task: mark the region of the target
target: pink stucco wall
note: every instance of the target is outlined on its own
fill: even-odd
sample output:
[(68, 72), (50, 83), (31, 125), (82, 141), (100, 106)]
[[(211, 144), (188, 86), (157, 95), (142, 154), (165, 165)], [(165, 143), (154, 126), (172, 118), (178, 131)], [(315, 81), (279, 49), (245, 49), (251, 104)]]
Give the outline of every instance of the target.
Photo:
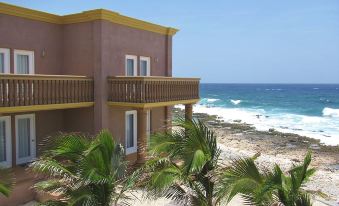
[[(151, 76), (172, 76), (172, 37), (151, 32), (132, 28), (102, 20), (64, 25), (60, 25), (0, 14), (0, 48), (9, 48), (11, 52), (11, 74), (14, 70), (14, 62), (13, 53), (15, 49), (34, 51), (35, 74), (84, 75), (94, 78), (95, 88), (94, 107), (78, 109), (47, 111), (36, 112), (36, 134), (38, 144), (47, 137), (62, 131), (67, 132), (81, 132), (92, 135), (102, 129), (109, 129), (119, 142), (124, 143), (125, 129), (125, 112), (134, 108), (112, 108), (107, 105), (107, 76), (125, 75), (125, 55), (147, 56), (151, 58)], [(167, 117), (164, 107), (152, 109), (152, 130), (155, 131), (162, 128)], [(137, 158), (134, 153), (127, 158), (132, 161)], [(1, 205), (9, 203), (0, 197)], [(14, 119), (15, 114), (8, 114)], [(15, 155), (15, 147), (13, 147), (13, 155)], [(16, 190), (20, 191), (20, 184)], [(38, 154), (42, 153), (38, 148)], [(23, 188), (27, 189), (26, 184)]]
[[(13, 53), (14, 49), (34, 51), (35, 55), (35, 73), (40, 74), (61, 74), (62, 53), (62, 27), (58, 25), (31, 20), (21, 18), (2, 14), (0, 14), (0, 48), (11, 48), (11, 72), (13, 73), (14, 69), (13, 68), (14, 62)], [(46, 54), (43, 58), (41, 54), (44, 49)]]

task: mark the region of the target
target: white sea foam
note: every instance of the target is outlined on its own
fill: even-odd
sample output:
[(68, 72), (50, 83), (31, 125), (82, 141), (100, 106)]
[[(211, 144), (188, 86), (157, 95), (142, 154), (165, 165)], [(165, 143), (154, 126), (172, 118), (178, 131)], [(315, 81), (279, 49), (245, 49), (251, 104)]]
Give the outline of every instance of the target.
[(332, 117), (339, 117), (339, 109), (336, 109), (325, 107), (322, 112), (323, 114), (323, 116)]
[(267, 91), (282, 91), (284, 89), (278, 88), (274, 88), (270, 89), (264, 89)]
[(239, 100), (234, 100), (232, 99), (230, 100), (232, 104), (237, 105), (241, 103), (243, 101)]
[(218, 101), (220, 99), (215, 99), (209, 98), (211, 99), (207, 99), (208, 104), (209, 103), (212, 103)]
[(308, 116), (289, 113), (273, 112), (269, 112), (262, 109), (229, 108), (217, 107), (209, 107), (199, 104), (194, 106), (194, 112), (207, 113), (211, 115), (217, 115), (227, 122), (234, 122), (234, 120), (241, 120), (241, 122), (251, 124), (261, 131), (266, 131), (272, 128), (276, 129), (278, 131), (288, 133), (293, 133), (318, 139), (323, 143), (327, 145), (339, 145), (339, 116), (334, 116), (335, 115), (339, 115), (339, 109), (324, 108), (325, 114), (331, 114), (332, 116)]

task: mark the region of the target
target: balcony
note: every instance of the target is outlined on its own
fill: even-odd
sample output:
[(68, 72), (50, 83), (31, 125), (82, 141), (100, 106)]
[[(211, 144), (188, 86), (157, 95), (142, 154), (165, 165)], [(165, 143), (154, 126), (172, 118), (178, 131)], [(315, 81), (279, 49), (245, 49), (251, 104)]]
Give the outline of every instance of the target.
[(28, 75), (6, 74), (2, 74), (0, 77), (0, 113), (22, 112), (31, 111), (61, 109), (86, 107), (93, 106), (94, 102), (93, 87), (93, 79), (84, 76), (60, 75)]
[(199, 99), (199, 78), (183, 78), (161, 77), (135, 77), (117, 76), (108, 78), (108, 104), (112, 106), (124, 106), (141, 108), (165, 106), (180, 104), (189, 104), (196, 103)]
[[(7, 74), (0, 74), (0, 113), (8, 113), (45, 110), (66, 109), (74, 108), (89, 107), (94, 105), (94, 83), (93, 79), (85, 76), (63, 75), (29, 75)], [(196, 78), (149, 77), (135, 77), (117, 76), (115, 77), (108, 77), (108, 104), (112, 106), (123, 106), (139, 108), (145, 108), (167, 106), (178, 104), (191, 104), (196, 103), (199, 99), (199, 83), (200, 79)]]

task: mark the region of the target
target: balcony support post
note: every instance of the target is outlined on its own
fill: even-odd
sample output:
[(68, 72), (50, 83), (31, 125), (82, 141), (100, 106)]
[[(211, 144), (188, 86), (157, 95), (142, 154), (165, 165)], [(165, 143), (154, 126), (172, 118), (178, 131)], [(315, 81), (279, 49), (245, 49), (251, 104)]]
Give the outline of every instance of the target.
[(193, 105), (191, 104), (185, 104), (185, 119), (186, 121), (190, 121), (192, 120), (193, 110)]
[(166, 123), (165, 121), (166, 130), (169, 132), (171, 131), (172, 125), (172, 106), (165, 106), (165, 119)]
[(142, 108), (137, 110), (137, 119), (138, 117), (137, 126), (138, 131), (137, 146), (137, 163), (140, 164), (144, 163), (146, 161), (147, 155), (147, 128), (146, 130), (147, 122), (147, 109)]

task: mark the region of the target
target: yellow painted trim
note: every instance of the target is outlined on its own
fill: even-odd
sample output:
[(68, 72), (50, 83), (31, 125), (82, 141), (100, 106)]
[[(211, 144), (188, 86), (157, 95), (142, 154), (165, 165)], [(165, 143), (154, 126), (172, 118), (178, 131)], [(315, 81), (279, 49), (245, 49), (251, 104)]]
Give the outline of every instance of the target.
[(0, 13), (3, 14), (9, 15), (16, 16), (29, 19), (41, 21), (51, 23), (57, 24), (61, 24), (62, 23), (62, 19), (57, 15), (51, 14), (44, 12), (39, 11), (21, 7), (13, 5), (0, 2)]
[(124, 81), (129, 80), (140, 80), (151, 81), (155, 80), (160, 81), (198, 81), (201, 79), (199, 78), (188, 78), (176, 77), (158, 76), (110, 76), (109, 75), (108, 80), (120, 80)]
[(157, 107), (170, 106), (180, 104), (193, 104), (197, 103), (200, 99), (189, 99), (191, 100), (186, 100), (170, 101), (166, 102), (148, 103), (138, 103), (120, 102), (108, 102), (108, 105), (111, 106), (126, 107), (143, 108), (152, 108)]
[(50, 110), (67, 109), (77, 108), (90, 107), (94, 105), (94, 102), (83, 102), (79, 103), (72, 103), (58, 104), (40, 105), (23, 106), (5, 107), (0, 107), (0, 114), (7, 113), (29, 112), (34, 111)]
[(0, 2), (0, 14), (10, 15), (35, 20), (51, 23), (58, 24), (68, 24), (86, 22), (97, 20), (106, 20), (110, 22), (138, 29), (143, 30), (149, 31), (161, 34), (173, 36), (178, 30), (170, 27), (166, 27), (137, 19), (121, 15), (118, 13), (103, 9), (99, 9), (87, 11), (80, 13), (73, 14), (62, 16), (52, 14), (35, 10), (29, 9), (8, 4)]
[(84, 80), (93, 81), (93, 78), (87, 76), (69, 75), (53, 75), (35, 74), (1, 74), (0, 76), (0, 80), (3, 79), (29, 80)]

